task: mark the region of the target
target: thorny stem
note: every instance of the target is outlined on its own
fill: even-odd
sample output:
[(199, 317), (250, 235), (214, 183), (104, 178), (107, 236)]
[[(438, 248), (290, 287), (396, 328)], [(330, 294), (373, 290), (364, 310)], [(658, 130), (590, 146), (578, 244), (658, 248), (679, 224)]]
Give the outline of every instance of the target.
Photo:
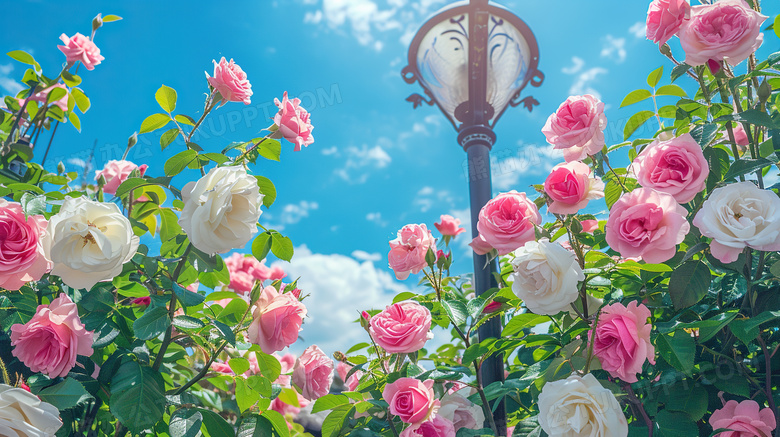
[(648, 428), (648, 437), (653, 437), (653, 431), (654, 426), (652, 421), (648, 415), (642, 403), (635, 394), (630, 384), (626, 383), (624, 386), (624, 388), (628, 394), (629, 400), (637, 406)]

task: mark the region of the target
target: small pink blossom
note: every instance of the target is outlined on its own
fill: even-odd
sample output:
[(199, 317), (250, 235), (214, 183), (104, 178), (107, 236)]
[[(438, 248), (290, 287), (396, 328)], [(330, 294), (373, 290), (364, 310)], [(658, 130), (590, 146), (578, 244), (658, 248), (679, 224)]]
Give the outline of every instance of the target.
[(578, 161), (555, 165), (544, 183), (544, 190), (551, 202), (548, 206), (548, 211), (555, 214), (575, 214), (588, 205), (589, 201), (604, 197), (604, 184), (600, 178), (594, 175), (586, 164)]
[(405, 429), (400, 433), (399, 437), (456, 437), (456, 432), (452, 422), (440, 416), (435, 416), (430, 420), (413, 424)]
[(95, 66), (100, 64), (105, 58), (100, 54), (100, 49), (96, 46), (92, 40), (82, 34), (78, 33), (70, 37), (63, 33), (60, 38), (64, 45), (58, 45), (59, 50), (65, 54), (67, 63), (72, 65), (80, 60), (87, 70), (93, 70)]
[(251, 343), (259, 345), (262, 351), (267, 354), (280, 351), (297, 341), (303, 320), (307, 313), (306, 307), (292, 295), (288, 293), (280, 294), (272, 285), (264, 288), (257, 302), (253, 315), (253, 320), (249, 327), (247, 334)]
[(260, 262), (253, 256), (248, 256), (238, 253), (234, 253), (224, 260), (230, 274), (230, 283), (228, 287), (232, 290), (239, 293), (246, 293), (251, 292), (256, 281), (264, 281), (269, 280), (273, 281), (280, 280), (286, 277), (286, 273), (280, 267), (276, 266), (270, 268), (265, 265), (265, 261)]
[(275, 98), (275, 103), (279, 110), (274, 117), (274, 122), (282, 136), (287, 140), (295, 144), (294, 151), (300, 151), (302, 147), (306, 147), (315, 141), (311, 133), (313, 126), (310, 121), (310, 115), (307, 110), (300, 105), (301, 102), (299, 98), (289, 99), (285, 90), (282, 102)]
[(142, 296), (144, 297), (139, 297), (132, 300), (132, 305), (149, 306), (151, 303), (151, 297), (149, 296)]
[(51, 262), (46, 258), (42, 244), (48, 224), (44, 217), (40, 215), (34, 215), (26, 216), (21, 204), (0, 198), (0, 288), (7, 290), (18, 290), (27, 282), (40, 280), (51, 268)]
[(243, 102), (247, 105), (251, 103), (252, 90), (246, 74), (239, 65), (234, 63), (232, 58), (228, 63), (223, 56), (220, 61), (213, 60), (214, 66), (213, 78), (206, 73), (208, 83), (219, 92), (222, 97), (221, 103), (223, 104), (229, 101), (238, 102)]
[(647, 27), (646, 34), (647, 38), (660, 45), (664, 44), (674, 36), (680, 29), (684, 21), (690, 17), (691, 8), (687, 0), (654, 0), (650, 5), (648, 10), (646, 23)]
[(445, 214), (440, 216), (440, 223), (433, 223), (437, 229), (442, 235), (454, 237), (466, 231), (466, 229), (460, 227), (461, 221), (460, 219), (457, 219), (450, 215)]
[(728, 401), (721, 409), (714, 411), (710, 417), (709, 422), (713, 429), (727, 429), (731, 431), (720, 432), (716, 437), (740, 437), (771, 436), (776, 426), (776, 419), (773, 411), (769, 408), (765, 408), (761, 409), (759, 405), (756, 401), (748, 399), (741, 402), (733, 400)]
[(604, 104), (591, 94), (580, 96), (571, 96), (550, 116), (542, 130), (548, 142), (553, 145), (555, 149), (563, 150), (564, 157), (567, 162), (582, 160), (601, 151), (605, 141), (603, 132), (607, 125), (607, 120), (604, 114)]
[(490, 248), (496, 249), (499, 255), (505, 255), (517, 249), (527, 242), (535, 239), (535, 225), (541, 225), (542, 219), (534, 202), (527, 198), (526, 194), (511, 191), (498, 195), (489, 201), (480, 211), (477, 227), (479, 234), (470, 244), (475, 253), (482, 255), (488, 252)]
[(599, 224), (598, 220), (582, 220), (581, 223), (583, 232), (589, 233), (593, 233), (595, 230), (599, 229)]
[(397, 279), (402, 280), (407, 279), (410, 274), (417, 274), (428, 265), (425, 258), (429, 249), (435, 248), (435, 240), (425, 224), (410, 224), (405, 226), (397, 232), (397, 238), (389, 242), (391, 249), (388, 255), (389, 265), (394, 272)]
[(103, 187), (103, 191), (108, 194), (115, 194), (120, 185), (127, 180), (129, 176), (134, 170), (138, 169), (141, 177), (143, 177), (149, 166), (145, 164), (138, 166), (130, 161), (122, 160), (112, 160), (107, 162), (103, 169), (99, 171), (96, 171), (95, 180), (98, 181), (102, 175), (106, 183)]
[(293, 384), (299, 388), (303, 397), (312, 401), (328, 394), (333, 381), (334, 363), (317, 345), (312, 345), (307, 348), (300, 357), (296, 360), (293, 372), (292, 379)]
[(599, 360), (603, 369), (611, 375), (629, 383), (638, 382), (637, 375), (641, 373), (645, 360), (655, 365), (655, 350), (650, 340), (652, 325), (646, 321), (652, 315), (647, 307), (632, 300), (627, 307), (618, 302), (602, 308), (598, 320), (598, 324), (594, 332), (590, 331), (590, 339), (594, 344), (593, 353)]
[(393, 304), (370, 319), (370, 331), (372, 339), (382, 348), (391, 353), (413, 353), (423, 348), (426, 342), (432, 338), (431, 328), (432, 318), (430, 311), (424, 306), (414, 301), (405, 301)]

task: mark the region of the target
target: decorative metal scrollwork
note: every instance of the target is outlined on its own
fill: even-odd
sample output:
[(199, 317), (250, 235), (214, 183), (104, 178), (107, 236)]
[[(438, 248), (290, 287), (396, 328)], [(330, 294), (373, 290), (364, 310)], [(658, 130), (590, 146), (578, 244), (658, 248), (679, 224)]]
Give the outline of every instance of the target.
[(536, 69), (533, 75), (530, 80), (531, 85), (535, 87), (539, 87), (543, 82), (545, 78), (545, 76), (541, 71), (537, 70)]
[(531, 96), (526, 97), (518, 101), (517, 98), (519, 98), (519, 94), (515, 96), (509, 101), (510, 106), (515, 107), (522, 105), (530, 112), (532, 112), (534, 106), (538, 106), (540, 104), (538, 100)]
[(425, 91), (429, 98), (427, 99), (421, 95), (417, 93), (415, 93), (406, 98), (406, 101), (413, 102), (413, 110), (420, 106), (424, 103), (430, 106), (433, 106), (435, 102), (426, 89)]

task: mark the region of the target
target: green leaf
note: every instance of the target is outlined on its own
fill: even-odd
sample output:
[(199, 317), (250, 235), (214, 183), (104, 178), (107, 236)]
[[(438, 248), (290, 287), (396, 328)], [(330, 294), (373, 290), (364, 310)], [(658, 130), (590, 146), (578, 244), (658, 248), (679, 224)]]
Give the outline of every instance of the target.
[(330, 412), (323, 422), (322, 427), (322, 437), (332, 437), (339, 436), (342, 429), (350, 414), (354, 411), (354, 407), (351, 405), (341, 405)]
[[(286, 421), (282, 415), (274, 410), (269, 409), (264, 411), (261, 417), (271, 423), (273, 429), (279, 437), (289, 437), (289, 429)], [(325, 435), (323, 432), (323, 436)]]
[(322, 411), (331, 410), (340, 406), (345, 405), (350, 403), (350, 399), (346, 395), (332, 394), (328, 394), (316, 400), (312, 410), (312, 414)]
[(780, 14), (778, 14), (775, 18), (774, 22), (773, 23), (773, 30), (779, 39), (780, 37)]
[(271, 355), (260, 352), (255, 352), (259, 369), (260, 367), (260, 373), (271, 381), (275, 381), (281, 373), (281, 364), (278, 359)]
[(167, 160), (164, 165), (164, 171), (167, 176), (174, 176), (180, 173), (192, 162), (197, 159), (198, 153), (194, 150), (188, 149), (178, 153)]
[(237, 375), (242, 375), (250, 369), (250, 364), (248, 360), (244, 358), (240, 357), (236, 357), (229, 360), (228, 364), (233, 371)]
[(94, 399), (92, 395), (88, 393), (82, 384), (72, 378), (67, 378), (59, 383), (41, 390), (38, 395), (43, 401), (54, 405), (57, 409), (62, 410), (74, 407), (78, 405)]
[(41, 67), (33, 57), (33, 56), (26, 52), (22, 50), (16, 50), (7, 53), (7, 55), (13, 59), (25, 64), (29, 65), (33, 65), (37, 71), (41, 71)]
[(133, 433), (139, 433), (146, 429), (152, 428), (156, 423), (162, 419), (166, 403), (164, 392), (164, 382), (160, 373), (126, 357), (114, 374), (110, 386), (111, 393), (109, 403), (111, 413)]
[(203, 421), (203, 416), (197, 409), (191, 408), (184, 408), (176, 411), (170, 418), (169, 429), (170, 437), (199, 437), (201, 434), (201, 429)]
[(82, 113), (86, 113), (89, 108), (91, 104), (89, 99), (80, 88), (74, 88), (71, 90), (71, 94), (75, 100), (76, 105)]
[(614, 204), (623, 194), (623, 190), (621, 186), (615, 181), (608, 181), (606, 184), (604, 194), (605, 192), (605, 200), (607, 207), (611, 209)]
[(222, 338), (232, 345), (235, 345), (236, 339), (235, 334), (230, 327), (225, 324), (214, 319), (211, 319), (214, 325), (220, 333)]
[(174, 211), (168, 208), (160, 208), (159, 213), (161, 221), (160, 230), (160, 236), (163, 243), (174, 238), (182, 233), (181, 227), (178, 223), (178, 217)]
[(267, 232), (263, 232), (257, 236), (254, 240), (252, 244), (252, 254), (259, 262), (265, 259), (270, 251), (272, 246), (272, 241), (271, 234)]
[[(280, 141), (275, 139), (265, 138), (260, 142), (256, 148), (259, 155), (269, 160), (275, 161), (280, 162), (281, 146)], [(254, 139), (253, 142), (257, 142)]]
[(68, 119), (80, 133), (81, 129), (80, 119), (76, 113), (71, 111), (68, 115)]
[(147, 309), (141, 317), (134, 321), (133, 325), (133, 329), (137, 337), (142, 340), (149, 340), (158, 336), (167, 330), (171, 323), (169, 316), (168, 310), (165, 306), (148, 307)]
[(174, 117), (174, 119), (178, 122), (186, 125), (193, 126), (195, 125), (195, 120), (188, 116), (183, 114), (179, 114)]
[(684, 97), (688, 97), (686, 92), (678, 85), (671, 84), (662, 86), (656, 90), (655, 95), (658, 96), (671, 96)]
[(103, 17), (102, 18), (103, 23), (117, 21), (122, 20), (122, 17), (116, 15), (110, 14)]
[(711, 274), (707, 265), (700, 261), (691, 261), (683, 264), (672, 272), (670, 277), (668, 289), (675, 309), (680, 310), (691, 306), (699, 302), (707, 294), (711, 280)]
[(632, 136), (636, 130), (640, 127), (651, 118), (656, 114), (652, 111), (646, 110), (645, 111), (641, 111), (631, 116), (628, 121), (624, 129), (624, 140), (626, 140)]
[(708, 405), (708, 394), (705, 388), (697, 384), (691, 387), (691, 380), (684, 382), (678, 382), (671, 387), (668, 399), (665, 405), (666, 409), (673, 411), (678, 411), (686, 413), (689, 417), (695, 421), (699, 420), (705, 415)]
[(141, 186), (149, 184), (149, 182), (142, 178), (129, 178), (122, 183), (117, 189), (115, 195), (118, 198), (123, 198), (132, 191)]
[(293, 242), (287, 237), (277, 233), (272, 233), (272, 239), (271, 250), (276, 257), (282, 260), (290, 261), (294, 253)]
[(693, 368), (696, 349), (695, 341), (691, 335), (682, 330), (678, 330), (671, 335), (658, 335), (656, 338), (656, 346), (661, 357), (668, 363), (677, 369), (689, 375)]
[(264, 195), (263, 199), (263, 203), (266, 208), (270, 207), (274, 202), (277, 196), (277, 193), (274, 185), (271, 180), (262, 176), (256, 176), (255, 177), (257, 180), (260, 193)]
[(199, 329), (205, 327), (205, 323), (198, 319), (194, 317), (183, 315), (175, 316), (171, 323), (177, 328), (184, 329)]
[(205, 301), (205, 296), (195, 292), (186, 289), (175, 283), (172, 283), (172, 288), (177, 298), (181, 304), (185, 307), (190, 307), (198, 305)]
[(718, 132), (719, 126), (714, 123), (707, 123), (702, 125), (698, 125), (691, 130), (690, 134), (699, 145), (703, 147), (711, 143), (715, 137)]
[(161, 128), (168, 124), (171, 120), (169, 115), (165, 114), (157, 113), (149, 116), (142, 122), (139, 133), (147, 133)]
[(721, 116), (713, 121), (718, 122), (733, 121), (743, 123), (747, 123), (770, 128), (771, 129), (776, 129), (780, 128), (776, 122), (765, 112), (755, 109), (748, 109), (743, 112)]
[(163, 84), (155, 93), (155, 99), (162, 109), (170, 114), (175, 110), (177, 98), (177, 94), (175, 90)]
[(46, 201), (46, 196), (42, 195), (35, 195), (28, 192), (25, 192), (20, 199), (20, 203), (25, 214), (28, 217), (32, 215), (43, 215), (46, 211), (47, 206)]
[(758, 337), (760, 325), (774, 319), (780, 318), (780, 311), (768, 311), (751, 318), (733, 320), (729, 326), (733, 334), (745, 344), (748, 345)]
[(773, 165), (773, 161), (763, 158), (757, 159), (741, 159), (734, 162), (729, 169), (723, 179), (726, 180), (734, 179), (747, 174), (759, 171), (766, 167)]
[(236, 401), (240, 411), (243, 412), (251, 408), (260, 399), (259, 394), (249, 387), (243, 377), (238, 376), (234, 378), (235, 384)]
[(77, 75), (72, 74), (66, 71), (62, 71), (62, 77), (63, 81), (66, 85), (70, 87), (74, 87), (80, 85), (82, 81), (80, 77)]
[(161, 135), (160, 140), (161, 150), (165, 150), (177, 137), (179, 134), (179, 128), (172, 128), (167, 131)]
[(699, 435), (699, 431), (696, 425), (685, 413), (662, 410), (655, 416), (655, 422), (657, 431), (653, 436), (664, 437), (689, 437)]
[(207, 432), (210, 437), (231, 437), (235, 436), (234, 428), (223, 418), (218, 414), (212, 411), (203, 409), (199, 409), (200, 412), (203, 418), (203, 426), (207, 431)]
[(468, 316), (468, 312), (464, 303), (460, 301), (456, 300), (443, 300), (441, 303), (447, 314), (454, 325), (459, 326), (463, 325), (465, 323)]
[(662, 66), (650, 73), (647, 78), (647, 83), (650, 87), (655, 88), (658, 84), (663, 74), (663, 66)]
[(525, 314), (516, 315), (510, 320), (504, 328), (501, 334), (502, 337), (508, 337), (513, 336), (520, 332), (523, 329), (530, 328), (542, 323), (549, 321), (549, 317), (530, 313), (523, 313)]
[(638, 89), (631, 92), (625, 97), (620, 106), (623, 107), (631, 105), (647, 99), (652, 97), (652, 93), (648, 90), (644, 89)]
[(675, 82), (678, 78), (684, 75), (690, 70), (691, 66), (687, 64), (683, 63), (674, 67), (671, 73), (671, 82)]

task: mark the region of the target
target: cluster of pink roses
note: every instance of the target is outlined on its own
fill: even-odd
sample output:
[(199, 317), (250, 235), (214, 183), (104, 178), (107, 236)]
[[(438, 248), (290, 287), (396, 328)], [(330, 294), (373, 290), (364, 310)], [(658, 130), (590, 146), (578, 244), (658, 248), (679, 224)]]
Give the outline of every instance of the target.
[(759, 48), (763, 42), (763, 36), (760, 25), (768, 18), (753, 9), (743, 0), (723, 0), (691, 7), (687, 0), (654, 0), (650, 5), (647, 16), (647, 38), (660, 45), (666, 43), (672, 36), (677, 35), (686, 54), (685, 63), (694, 66), (708, 64), (713, 71), (717, 72), (720, 63), (725, 61), (734, 66), (745, 60)]
[(250, 293), (257, 281), (263, 282), (268, 280), (273, 281), (281, 280), (286, 277), (286, 273), (280, 267), (276, 266), (270, 268), (265, 265), (265, 261), (258, 261), (255, 257), (247, 256), (238, 253), (234, 253), (224, 260), (230, 274), (230, 283), (227, 288), (238, 293), (243, 294)]
[[(404, 280), (411, 274), (417, 274), (428, 265), (426, 261), (426, 256), (429, 250), (436, 251), (436, 241), (425, 224), (408, 224), (397, 232), (397, 238), (389, 242), (391, 249), (388, 255), (389, 264), (397, 279)], [(446, 214), (440, 216), (440, 222), (434, 224), (447, 242), (466, 230), (460, 227), (460, 220)], [(441, 256), (447, 256), (442, 252)]]

